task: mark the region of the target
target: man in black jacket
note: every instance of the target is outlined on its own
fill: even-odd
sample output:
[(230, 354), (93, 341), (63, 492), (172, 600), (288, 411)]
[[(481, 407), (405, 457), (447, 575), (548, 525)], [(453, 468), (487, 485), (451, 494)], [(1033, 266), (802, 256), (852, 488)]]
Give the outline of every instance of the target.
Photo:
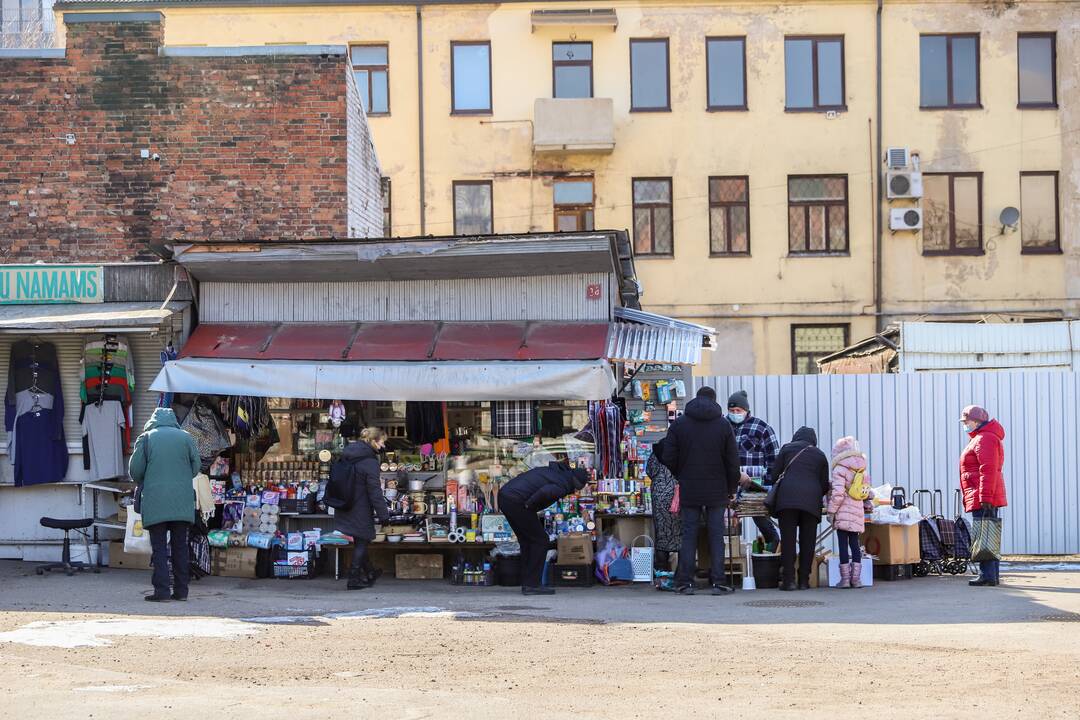
[(710, 580), (715, 595), (733, 590), (724, 584), (724, 512), (737, 489), (740, 476), (740, 461), (733, 431), (722, 409), (716, 401), (716, 391), (709, 387), (702, 387), (698, 392), (696, 398), (688, 403), (684, 415), (671, 425), (667, 435), (664, 462), (674, 472), (679, 484), (682, 527), (682, 541), (675, 581), (677, 593), (693, 595), (698, 533), (703, 515), (707, 525), (711, 557)]
[(542, 586), (543, 567), (550, 543), (550, 539), (538, 514), (558, 500), (579, 490), (588, 482), (589, 476), (586, 470), (572, 467), (565, 463), (551, 462), (545, 467), (536, 468), (525, 472), (506, 483), (498, 493), (498, 506), (514, 531), (520, 546), (522, 574), (522, 594), (527, 595), (544, 595), (555, 594), (553, 589)]

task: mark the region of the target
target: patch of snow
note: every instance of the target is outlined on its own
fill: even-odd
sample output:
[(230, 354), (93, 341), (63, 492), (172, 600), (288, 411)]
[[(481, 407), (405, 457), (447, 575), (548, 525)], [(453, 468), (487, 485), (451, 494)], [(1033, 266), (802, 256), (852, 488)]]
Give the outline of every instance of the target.
[(352, 611), (329, 613), (325, 616), (329, 619), (379, 619), (424, 617), (431, 618), (475, 618), (483, 616), (479, 613), (460, 611), (448, 611), (440, 607), (422, 606), (420, 607), (391, 607)]
[(176, 618), (156, 618), (73, 621), (44, 621), (34, 622), (16, 630), (0, 634), (0, 643), (14, 643), (34, 646), (67, 648), (84, 647), (99, 647), (113, 644), (108, 638), (127, 637), (146, 637), (162, 639), (201, 638), (231, 639), (259, 632), (254, 626), (230, 619)]

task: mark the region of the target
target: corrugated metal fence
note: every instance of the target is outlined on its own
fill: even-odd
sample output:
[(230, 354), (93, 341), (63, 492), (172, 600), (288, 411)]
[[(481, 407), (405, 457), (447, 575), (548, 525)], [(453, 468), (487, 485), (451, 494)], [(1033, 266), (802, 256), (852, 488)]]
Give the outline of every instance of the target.
[(877, 375), (741, 376), (695, 378), (696, 386), (712, 385), (723, 403), (731, 392), (742, 389), (748, 391), (753, 414), (771, 423), (783, 444), (802, 425), (815, 428), (824, 451), (840, 436), (856, 435), (868, 455), (874, 484), (888, 483), (905, 487), (909, 493), (917, 489), (943, 490), (949, 515), (956, 513), (953, 497), (959, 481), (958, 458), (968, 439), (958, 422), (960, 410), (969, 403), (986, 407), (1006, 428), (1004, 472), (1010, 505), (1003, 513), (1003, 550), (1015, 554), (1045, 554), (1080, 553), (1080, 472), (1077, 446), (1080, 442), (1080, 374), (1069, 372), (971, 372), (943, 374)]

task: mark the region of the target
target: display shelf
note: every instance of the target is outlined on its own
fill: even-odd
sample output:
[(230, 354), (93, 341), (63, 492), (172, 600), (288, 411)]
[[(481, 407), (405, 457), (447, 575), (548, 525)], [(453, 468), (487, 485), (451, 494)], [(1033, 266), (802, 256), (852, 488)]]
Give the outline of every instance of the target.
[(120, 530), (126, 530), (126, 523), (120, 521), (118, 515), (114, 515), (107, 518), (94, 518), (94, 526), (104, 528)]
[(135, 490), (136, 483), (129, 481), (94, 481), (82, 483), (82, 488), (87, 489), (116, 494), (126, 494)]

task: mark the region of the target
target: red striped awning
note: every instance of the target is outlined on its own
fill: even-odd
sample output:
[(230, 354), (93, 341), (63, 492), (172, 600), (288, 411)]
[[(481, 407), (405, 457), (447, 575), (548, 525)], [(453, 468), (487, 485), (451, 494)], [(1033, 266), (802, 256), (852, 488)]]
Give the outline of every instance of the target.
[(442, 323), (436, 322), (372, 322), (368, 323), (259, 323), (229, 324), (209, 323), (199, 325), (185, 344), (181, 356), (187, 358), (245, 359), (252, 360), (370, 361), (505, 361), (594, 360), (606, 357), (609, 323), (535, 322)]

